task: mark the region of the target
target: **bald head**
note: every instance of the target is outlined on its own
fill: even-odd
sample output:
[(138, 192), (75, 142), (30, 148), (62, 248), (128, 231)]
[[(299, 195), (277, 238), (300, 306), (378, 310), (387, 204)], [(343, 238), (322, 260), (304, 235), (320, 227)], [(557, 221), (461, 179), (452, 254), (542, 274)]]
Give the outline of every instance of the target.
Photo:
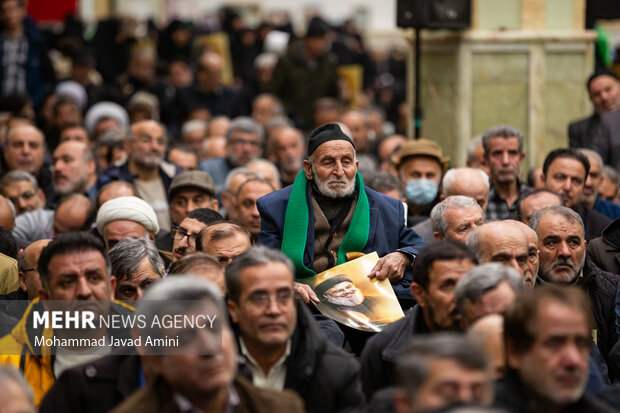
[(528, 245), (528, 258), (527, 271), (524, 270), (524, 274), (523, 274), (525, 285), (530, 289), (534, 287), (538, 273), (539, 265), (538, 237), (535, 231), (527, 225), (522, 222), (514, 220), (506, 220), (507, 223), (519, 228), (526, 234)]
[(562, 200), (558, 195), (548, 190), (538, 190), (522, 199), (520, 206), (520, 213), (522, 222), (529, 225), (529, 220), (535, 212), (549, 206), (558, 206), (562, 205)]
[(523, 277), (528, 269), (527, 265), (528, 261), (528, 242), (526, 234), (514, 221), (506, 220), (508, 221), (496, 221), (488, 223), (478, 227), (469, 233), (467, 240), (467, 244), (478, 257), (481, 263), (496, 262), (515, 268)]
[(95, 209), (95, 204), (91, 199), (81, 194), (71, 194), (57, 206), (54, 216), (53, 225), (53, 229), (55, 236), (61, 233), (87, 230), (94, 219)]
[(14, 227), (15, 221), (15, 212), (9, 200), (3, 196), (0, 196), (0, 227), (4, 228), (10, 231), (12, 231)]
[(446, 173), (442, 181), (442, 194), (444, 198), (449, 196), (458, 195), (466, 196), (475, 199), (482, 209), (484, 214), (486, 211), (489, 188), (489, 183), (488, 176), (482, 170), (475, 168), (453, 168)]
[(39, 274), (37, 269), (37, 265), (42, 249), (46, 247), (52, 240), (50, 239), (43, 239), (34, 242), (27, 246), (23, 251), (18, 261), (19, 265), (19, 281), (21, 289), (27, 292), (29, 301), (38, 298), (39, 290), (42, 289)]

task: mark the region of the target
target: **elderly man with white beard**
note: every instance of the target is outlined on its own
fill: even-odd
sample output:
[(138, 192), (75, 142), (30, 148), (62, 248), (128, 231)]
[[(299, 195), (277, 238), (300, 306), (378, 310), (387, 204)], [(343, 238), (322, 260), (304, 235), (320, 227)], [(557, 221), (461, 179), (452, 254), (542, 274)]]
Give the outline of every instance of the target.
[[(338, 124), (328, 123), (317, 128), (310, 134), (307, 156), (303, 163), (303, 169), (297, 176), (293, 185), (267, 195), (256, 201), (261, 217), (261, 230), (258, 235), (258, 243), (281, 250), (294, 262), (296, 279), (310, 277), (347, 261), (347, 254), (376, 252), (381, 257), (369, 274), (368, 278), (389, 279), (403, 306), (408, 307), (414, 303), (409, 289), (411, 280), (410, 266), (424, 242), (414, 231), (406, 227), (404, 210), (402, 202), (380, 194), (364, 186), (358, 167), (354, 144), (351, 138), (344, 133)], [(305, 302), (319, 302), (318, 298), (308, 285), (295, 283), (295, 290)]]

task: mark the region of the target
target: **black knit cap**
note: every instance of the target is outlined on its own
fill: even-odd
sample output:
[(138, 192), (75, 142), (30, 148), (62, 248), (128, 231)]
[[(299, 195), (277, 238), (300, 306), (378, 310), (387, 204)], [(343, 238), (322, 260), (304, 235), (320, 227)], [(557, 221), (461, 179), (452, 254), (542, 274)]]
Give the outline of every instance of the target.
[(328, 24), (321, 18), (315, 15), (310, 21), (307, 28), (306, 37), (323, 37), (328, 34), (329, 29)]
[(309, 137), (307, 156), (309, 156), (322, 144), (328, 141), (335, 140), (344, 140), (349, 142), (355, 149), (355, 146), (351, 138), (344, 133), (338, 124), (334, 123), (328, 123), (318, 127), (312, 131)]
[(598, 78), (600, 76), (608, 76), (613, 78), (617, 81), (619, 80), (618, 76), (613, 72), (605, 68), (606, 69), (602, 69), (598, 70), (589, 77), (586, 84), (587, 89), (589, 90), (590, 85), (594, 79)]
[(349, 282), (354, 283), (349, 277), (344, 274), (340, 274), (329, 278), (317, 285), (314, 290), (319, 299), (323, 299), (323, 295), (330, 289), (336, 285), (343, 282)]

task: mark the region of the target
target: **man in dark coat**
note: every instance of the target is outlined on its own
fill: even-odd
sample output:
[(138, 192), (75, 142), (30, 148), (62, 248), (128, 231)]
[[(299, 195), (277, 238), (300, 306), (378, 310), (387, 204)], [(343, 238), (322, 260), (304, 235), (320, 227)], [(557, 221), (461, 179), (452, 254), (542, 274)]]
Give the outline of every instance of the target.
[(591, 309), (596, 323), (596, 327), (592, 334), (601, 354), (607, 363), (611, 379), (619, 377), (619, 368), (609, 361), (610, 352), (618, 340), (618, 334), (615, 328), (615, 298), (620, 276), (606, 272), (595, 266), (586, 256), (586, 243), (584, 239), (584, 232), (582, 220), (576, 212), (568, 208), (560, 206), (552, 206), (540, 210), (534, 213), (530, 220), (530, 227), (537, 232), (539, 243), (539, 254), (540, 262), (538, 275), (541, 280), (548, 283), (565, 285), (570, 284), (578, 286), (585, 290), (591, 301)]
[(613, 221), (602, 231), (601, 236), (590, 241), (587, 246), (587, 252), (590, 259), (600, 268), (606, 271), (616, 274), (620, 274), (620, 217)]
[(280, 391), (284, 389), (294, 390), (303, 398), (308, 412), (325, 413), (363, 410), (364, 403), (359, 376), (359, 365), (353, 356), (332, 344), (322, 332), (305, 306), (294, 298), (293, 285), (294, 273), (292, 262), (282, 252), (258, 245), (234, 258), (226, 269), (226, 285), (228, 293), (228, 309), (238, 335), (239, 351), (243, 359), (239, 373), (250, 379), (256, 386)]
[(395, 383), (395, 366), (406, 344), (411, 336), (459, 329), (458, 311), (455, 302), (454, 288), (450, 293), (440, 292), (440, 285), (455, 285), (471, 269), (479, 262), (476, 257), (463, 243), (456, 241), (440, 241), (424, 249), (417, 258), (413, 268), (414, 280), (411, 287), (417, 303), (402, 319), (389, 325), (381, 332), (376, 334), (367, 342), (361, 357), (362, 365), (361, 375), (364, 393), (369, 400), (376, 391)]
[(565, 206), (571, 208), (578, 213), (581, 218), (585, 231), (585, 240), (589, 241), (594, 238), (599, 237), (602, 230), (608, 225), (611, 220), (602, 214), (590, 208), (586, 207), (581, 203), (585, 186), (586, 180), (590, 171), (590, 163), (587, 157), (583, 154), (573, 149), (560, 148), (552, 151), (546, 156), (543, 166), (543, 176), (545, 188), (559, 195), (562, 199)]
[(508, 370), (504, 378), (497, 382), (494, 405), (511, 413), (573, 412), (612, 412), (615, 410), (585, 392), (588, 375), (588, 364), (591, 340), (591, 330), (594, 326), (587, 297), (582, 290), (576, 287), (561, 287), (553, 285), (547, 285), (519, 294), (513, 306), (504, 313), (504, 332), (506, 357)]
[[(415, 232), (405, 226), (404, 208), (402, 202), (380, 194), (365, 187), (357, 170), (358, 166), (353, 142), (335, 123), (322, 125), (311, 133), (308, 148), (308, 157), (304, 162), (304, 168), (297, 177), (293, 185), (260, 198), (256, 204), (261, 217), (261, 230), (258, 235), (258, 243), (281, 250), (293, 260), (296, 278), (309, 277), (347, 261), (347, 253), (356, 252), (370, 253), (376, 251), (380, 259), (369, 275), (381, 280), (386, 278), (390, 280), (398, 297), (411, 300), (409, 289), (411, 276), (407, 270), (424, 242)], [(295, 285), (305, 302), (309, 302), (308, 293), (316, 303), (317, 298), (308, 286), (303, 292), (300, 284)]]

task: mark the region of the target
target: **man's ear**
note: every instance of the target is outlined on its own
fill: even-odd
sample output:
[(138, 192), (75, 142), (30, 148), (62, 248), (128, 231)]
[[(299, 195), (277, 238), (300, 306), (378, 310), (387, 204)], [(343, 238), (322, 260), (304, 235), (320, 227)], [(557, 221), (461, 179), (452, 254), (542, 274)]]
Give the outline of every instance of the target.
[(41, 288), (38, 293), (39, 300), (42, 301), (47, 300), (49, 299), (49, 295), (47, 291), (43, 288)]
[(23, 290), (21, 291), (27, 292), (27, 286), (25, 282), (26, 274), (21, 271), (19, 271), (18, 274), (18, 279), (20, 286), (20, 288)]
[(303, 162), (303, 166), (304, 172), (305, 175), (308, 180), (312, 180), (313, 176), (312, 173), (312, 169), (311, 164), (309, 160), (305, 159)]
[(237, 303), (230, 299), (229, 300), (228, 298), (227, 303), (228, 312), (233, 323), (238, 324), (239, 317), (238, 312), (238, 307)]
[(408, 413), (414, 411), (414, 404), (412, 400), (408, 397), (405, 390), (401, 388), (396, 388), (393, 393), (393, 405), (396, 412), (401, 413)]
[(111, 297), (110, 299), (113, 300), (115, 299), (115, 293), (117, 282), (117, 281), (116, 277), (112, 275), (110, 278)]
[(150, 232), (149, 235), (149, 239), (154, 242), (155, 242), (155, 235), (157, 235), (153, 232)]
[(418, 283), (414, 282), (412, 282), (410, 287), (411, 289), (412, 294), (421, 308), (424, 308), (426, 304), (425, 301), (426, 297), (426, 293), (424, 289)]
[(436, 231), (432, 233), (434, 234), (433, 235), (435, 239), (439, 241), (443, 240), (444, 237), (438, 232)]

